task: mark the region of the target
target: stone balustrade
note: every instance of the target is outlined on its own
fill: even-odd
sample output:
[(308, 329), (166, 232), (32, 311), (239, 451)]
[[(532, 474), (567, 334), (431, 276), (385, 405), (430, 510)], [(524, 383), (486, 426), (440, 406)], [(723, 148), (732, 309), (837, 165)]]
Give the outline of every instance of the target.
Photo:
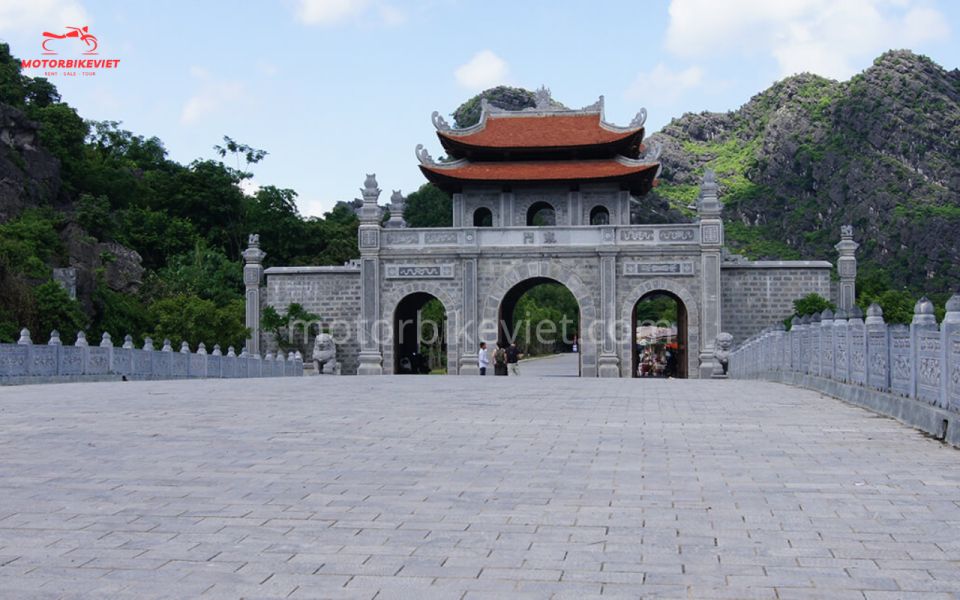
[(58, 331), (53, 331), (46, 345), (33, 344), (28, 329), (23, 329), (17, 344), (0, 344), (0, 384), (124, 378), (135, 380), (160, 379), (272, 377), (303, 376), (303, 359), (300, 353), (269, 353), (263, 357), (258, 354), (249, 354), (245, 347), (238, 356), (231, 345), (225, 355), (218, 344), (209, 353), (202, 342), (193, 353), (187, 342), (183, 342), (178, 351), (174, 351), (169, 340), (164, 340), (160, 350), (155, 350), (152, 339), (146, 338), (142, 348), (135, 348), (131, 336), (127, 335), (122, 346), (115, 346), (109, 333), (104, 333), (98, 346), (90, 346), (83, 331), (79, 332), (75, 345), (62, 345)]
[[(857, 398), (863, 404), (906, 421), (940, 437), (946, 437), (949, 424), (960, 412), (960, 294), (950, 297), (942, 323), (937, 323), (932, 303), (926, 297), (917, 302), (911, 325), (889, 325), (884, 321), (882, 309), (876, 304), (869, 306), (865, 320), (859, 307), (835, 313), (827, 310), (818, 315), (793, 319), (791, 329), (787, 332), (782, 324), (747, 340), (731, 353), (729, 364), (731, 377), (772, 379), (814, 387), (844, 399)], [(918, 410), (898, 399), (908, 399), (930, 408), (935, 412)], [(954, 436), (960, 441), (960, 427), (954, 427)]]

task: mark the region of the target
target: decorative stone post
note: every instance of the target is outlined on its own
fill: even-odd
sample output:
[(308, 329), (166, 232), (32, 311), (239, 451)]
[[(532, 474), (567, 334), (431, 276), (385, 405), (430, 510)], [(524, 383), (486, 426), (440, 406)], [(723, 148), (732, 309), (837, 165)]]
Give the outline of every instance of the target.
[(960, 294), (955, 294), (946, 302), (946, 313), (941, 328), (946, 364), (945, 404), (947, 409), (960, 412)]
[(714, 172), (709, 169), (705, 171), (698, 204), (700, 231), (700, 247), (702, 276), (701, 299), (700, 350), (700, 378), (710, 378), (717, 368), (715, 357), (715, 340), (721, 331), (721, 309), (720, 276), (721, 254), (724, 236), (721, 215), (722, 207), (718, 199), (718, 187)]
[(379, 255), (381, 227), (380, 222), (380, 211), (377, 200), (381, 191), (378, 187), (375, 174), (367, 174), (362, 190), (363, 202), (359, 215), (359, 243), (361, 258), (361, 311), (359, 332), (360, 344), (358, 375), (382, 375), (381, 331), (379, 297)]
[(248, 248), (242, 253), (245, 262), (244, 271), (245, 297), (246, 303), (245, 323), (251, 335), (246, 341), (246, 345), (254, 353), (259, 353), (260, 331), (261, 283), (264, 269), (262, 262), (267, 254), (260, 249), (259, 234), (251, 234), (248, 238)]
[(883, 317), (883, 310), (878, 304), (874, 303), (867, 308), (865, 323), (867, 348), (866, 366), (867, 370), (867, 385), (881, 391), (886, 391), (890, 390), (889, 377), (889, 367), (890, 363), (888, 329)]
[(851, 225), (842, 225), (841, 230), (841, 241), (834, 246), (839, 253), (838, 266), (838, 273), (840, 278), (839, 309), (849, 310), (855, 305), (855, 283), (857, 271), (857, 261), (854, 253), (860, 245), (853, 240), (853, 229)]
[(910, 325), (913, 352), (914, 388), (913, 395), (920, 400), (936, 406), (942, 405), (943, 396), (942, 375), (943, 368), (942, 341), (935, 315), (933, 303), (927, 297), (922, 297), (915, 305), (913, 318)]
[[(479, 329), (477, 300), (478, 296), (478, 251), (474, 248), (462, 255), (463, 296), (462, 319), (460, 326), (462, 330), (458, 371), (460, 375), (479, 375), (479, 368), (477, 360), (477, 353), (479, 345)], [(471, 235), (476, 245), (476, 231)], [(452, 324), (448, 324), (448, 332), (454, 328)], [(452, 335), (461, 335), (455, 330)], [(450, 352), (450, 347), (448, 343), (448, 352)]]
[(384, 225), (387, 228), (403, 228), (407, 226), (404, 218), (405, 204), (405, 199), (400, 190), (394, 190), (390, 199), (390, 217)]

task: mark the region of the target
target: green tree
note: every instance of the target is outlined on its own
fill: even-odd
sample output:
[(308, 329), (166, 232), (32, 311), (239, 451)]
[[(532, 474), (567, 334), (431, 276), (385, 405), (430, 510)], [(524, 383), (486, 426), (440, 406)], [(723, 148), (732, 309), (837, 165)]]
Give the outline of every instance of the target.
[(62, 340), (67, 341), (75, 337), (77, 332), (86, 328), (88, 321), (79, 303), (71, 298), (61, 285), (51, 280), (38, 286), (35, 290), (38, 324), (38, 331), (34, 332), (32, 338), (35, 343), (41, 343), (48, 338), (51, 331), (56, 330), (60, 332)]
[(239, 353), (249, 332), (244, 323), (244, 300), (234, 300), (223, 306), (217, 306), (214, 302), (192, 295), (180, 294), (176, 296), (161, 299), (151, 304), (148, 310), (149, 318), (154, 325), (152, 336), (156, 341), (169, 338), (176, 349), (183, 341), (187, 341), (193, 350), (202, 341), (209, 350), (216, 344), (220, 344), (225, 351), (228, 346), (234, 346)]
[(162, 284), (163, 295), (171, 295), (175, 293), (191, 295), (211, 301), (220, 306), (243, 297), (242, 264), (237, 260), (232, 260), (220, 251), (209, 247), (204, 241), (198, 239), (192, 252), (180, 254), (170, 258), (165, 266), (158, 271), (158, 276)]
[(272, 306), (267, 306), (263, 311), (261, 318), (261, 326), (264, 332), (271, 334), (280, 349), (286, 351), (298, 349), (305, 354), (307, 338), (309, 333), (315, 334), (320, 333), (316, 330), (309, 332), (304, 330), (314, 323), (319, 324), (321, 316), (307, 311), (300, 303), (290, 303), (284, 313), (280, 313)]
[(410, 227), (452, 227), (452, 203), (449, 195), (431, 183), (426, 183), (407, 197), (404, 212), (404, 219)]
[(34, 278), (47, 278), (50, 274), (50, 263), (63, 254), (63, 248), (57, 230), (62, 218), (49, 209), (31, 209), (22, 213), (18, 218), (0, 225), (0, 265), (14, 273)]
[(23, 107), (26, 96), (26, 78), (21, 73), (21, 61), (11, 55), (9, 45), (4, 42), (0, 42), (0, 102), (17, 107)]
[(877, 303), (883, 311), (884, 321), (889, 324), (909, 324), (913, 318), (916, 299), (910, 292), (903, 290), (896, 290), (889, 289), (877, 292), (861, 294), (858, 300), (858, 304), (864, 312), (873, 303)]
[(805, 316), (820, 313), (827, 309), (836, 310), (836, 306), (830, 301), (816, 293), (811, 293), (801, 298), (793, 301), (794, 308), (796, 316)]

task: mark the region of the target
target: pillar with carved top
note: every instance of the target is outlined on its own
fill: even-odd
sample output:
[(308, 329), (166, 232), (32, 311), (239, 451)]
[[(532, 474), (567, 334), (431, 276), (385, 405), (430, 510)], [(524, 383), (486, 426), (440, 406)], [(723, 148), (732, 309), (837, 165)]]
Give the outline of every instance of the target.
[(362, 191), (362, 205), (359, 212), (359, 240), (361, 275), (361, 308), (359, 334), (360, 347), (358, 375), (382, 375), (382, 360), (381, 339), (384, 327), (380, 321), (379, 256), (381, 226), (380, 221), (381, 216), (377, 201), (381, 191), (378, 187), (375, 174), (367, 174)]
[(700, 336), (701, 344), (699, 360), (699, 374), (701, 378), (710, 378), (719, 365), (715, 359), (716, 339), (721, 331), (721, 308), (720, 277), (721, 253), (724, 235), (721, 215), (722, 207), (718, 198), (718, 187), (714, 172), (708, 169), (705, 173), (698, 201), (699, 224), (700, 228), (701, 280), (701, 309)]
[(264, 270), (262, 262), (267, 254), (260, 249), (259, 234), (251, 234), (248, 238), (248, 248), (242, 253), (244, 260), (245, 308), (245, 324), (249, 331), (249, 337), (246, 342), (246, 347), (251, 354), (259, 354), (260, 339), (261, 293), (261, 284)]
[(840, 281), (838, 304), (841, 309), (848, 310), (854, 306), (855, 300), (855, 283), (857, 271), (857, 262), (855, 253), (859, 246), (853, 239), (853, 229), (851, 225), (842, 225), (841, 230), (841, 241), (835, 247), (839, 254), (837, 267)]

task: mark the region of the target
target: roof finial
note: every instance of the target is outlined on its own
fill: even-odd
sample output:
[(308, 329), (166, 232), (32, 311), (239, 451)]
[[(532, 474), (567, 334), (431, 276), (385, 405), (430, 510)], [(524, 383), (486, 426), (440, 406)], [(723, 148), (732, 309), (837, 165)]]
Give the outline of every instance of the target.
[(542, 85), (534, 94), (535, 107), (539, 110), (547, 110), (553, 107), (553, 103), (550, 89)]
[(647, 116), (647, 112), (646, 108), (642, 108), (635, 116), (630, 123), (628, 127), (635, 128), (640, 128), (644, 126)]
[(431, 117), (433, 124), (437, 130), (442, 131), (448, 131), (451, 129), (447, 121), (442, 117), (438, 111), (433, 111)]
[(426, 165), (434, 166), (436, 163), (424, 146), (422, 144), (418, 144), (415, 149), (416, 155), (420, 163)]

